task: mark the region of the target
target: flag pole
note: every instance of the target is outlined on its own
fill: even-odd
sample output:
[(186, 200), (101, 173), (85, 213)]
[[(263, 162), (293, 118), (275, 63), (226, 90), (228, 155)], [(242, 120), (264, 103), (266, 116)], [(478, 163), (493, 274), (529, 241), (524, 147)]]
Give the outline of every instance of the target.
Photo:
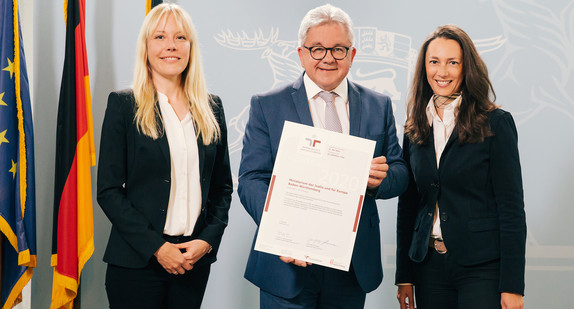
[(3, 233), (0, 232), (0, 287), (0, 291), (2, 291), (2, 284), (3, 280), (1, 280), (3, 278), (2, 273), (2, 269), (3, 261), (2, 263), (3, 249), (3, 245), (4, 237)]

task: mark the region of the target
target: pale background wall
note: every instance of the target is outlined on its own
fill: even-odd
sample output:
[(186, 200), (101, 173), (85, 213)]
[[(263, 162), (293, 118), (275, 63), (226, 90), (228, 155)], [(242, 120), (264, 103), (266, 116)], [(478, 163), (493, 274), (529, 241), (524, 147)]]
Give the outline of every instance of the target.
[[(572, 196), (574, 164), (574, 141), (570, 133), (574, 129), (574, 0), (489, 0), (337, 1), (330, 2), (344, 9), (352, 18), (357, 29), (357, 56), (351, 72), (353, 80), (362, 82), (392, 96), (398, 125), (403, 125), (408, 81), (417, 52), (426, 35), (440, 25), (452, 22), (464, 28), (475, 41), (488, 65), (498, 98), (497, 103), (513, 114), (518, 126), (528, 227), (526, 290), (526, 308), (570, 308), (574, 302), (572, 287), (574, 280), (574, 238)], [(197, 28), (210, 91), (222, 97), (227, 116), (232, 167), (235, 176), (239, 165), (242, 133), (247, 117), (246, 109), (252, 94), (266, 91), (279, 84), (293, 80), (301, 71), (295, 49), (299, 22), (308, 10), (326, 2), (294, 0), (283, 2), (255, 0), (231, 1), (191, 1), (179, 0), (180, 4), (189, 12)], [(28, 0), (34, 2), (34, 16), (33, 77), (34, 117), (36, 146), (38, 267), (34, 273), (32, 291), (32, 308), (49, 308), (52, 274), (50, 266), (56, 117), (64, 54), (65, 41), (62, 0)], [(145, 14), (145, 0), (100, 0), (86, 2), (86, 33), (92, 92), (95, 141), (99, 152), (100, 133), (108, 92), (129, 87), (132, 75), (136, 37)], [(242, 277), (255, 226), (242, 207), (234, 192), (229, 225), (224, 236), (218, 262), (213, 266), (203, 308), (258, 308), (258, 290)], [(95, 250), (82, 275), (82, 308), (108, 308), (104, 287), (105, 266), (102, 257), (110, 227), (94, 197)], [(379, 202), (381, 223), (385, 278), (380, 288), (368, 295), (366, 308), (396, 308), (394, 270), (396, 199)], [(94, 193), (96, 168), (92, 168)]]

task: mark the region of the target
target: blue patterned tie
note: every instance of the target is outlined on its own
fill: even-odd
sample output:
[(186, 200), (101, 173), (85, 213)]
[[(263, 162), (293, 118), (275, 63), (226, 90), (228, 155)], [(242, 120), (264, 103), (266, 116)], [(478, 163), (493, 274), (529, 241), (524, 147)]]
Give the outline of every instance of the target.
[(341, 123), (336, 111), (333, 100), (335, 94), (331, 92), (321, 91), (318, 95), (326, 102), (325, 115), (325, 129), (337, 132), (342, 133), (342, 128)]

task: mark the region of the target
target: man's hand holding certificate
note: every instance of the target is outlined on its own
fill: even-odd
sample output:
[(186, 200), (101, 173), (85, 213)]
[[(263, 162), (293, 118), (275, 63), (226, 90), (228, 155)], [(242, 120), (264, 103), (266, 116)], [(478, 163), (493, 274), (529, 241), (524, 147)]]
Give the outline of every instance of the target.
[(261, 221), (255, 246), (255, 250), (292, 258), (311, 263), (348, 271), (361, 212), (375, 145), (374, 141), (369, 140), (290, 122), (285, 122)]

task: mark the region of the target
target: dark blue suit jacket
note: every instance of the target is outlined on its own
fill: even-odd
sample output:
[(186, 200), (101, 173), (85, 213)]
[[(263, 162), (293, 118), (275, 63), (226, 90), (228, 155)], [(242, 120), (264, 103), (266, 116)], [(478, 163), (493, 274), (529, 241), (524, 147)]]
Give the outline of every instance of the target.
[(523, 294), (524, 288), (525, 252), (526, 230), (521, 172), (517, 143), (517, 133), (514, 121), (508, 112), (498, 109), (489, 114), (490, 129), (494, 135), (478, 143), (459, 143), (456, 127), (447, 143), (440, 159), (440, 168), (437, 168), (435, 150), (432, 130), (427, 140), (421, 145), (412, 144), (405, 135), (403, 143), (404, 157), (410, 172), (410, 180), (408, 188), (399, 198), (397, 225), (397, 260), (396, 283), (414, 283), (413, 262), (420, 262), (426, 257), (437, 200), (440, 208), (439, 216), (442, 234), (447, 249), (454, 260), (461, 265), (470, 266), (500, 259), (499, 291)]
[[(392, 111), (391, 100), (386, 96), (349, 81), (348, 93), (350, 120), (350, 134), (376, 141), (375, 157), (386, 156), (389, 167), (388, 174), (375, 193), (366, 195), (356, 238), (352, 259), (352, 266), (361, 287), (366, 293), (376, 289), (382, 280), (379, 217), (374, 198), (391, 198), (400, 194), (405, 190), (408, 180), (407, 168), (401, 157), (401, 149), (396, 136), (395, 122)], [(260, 222), (283, 126), (286, 120), (313, 126), (302, 75), (297, 81), (290, 85), (279, 88), (262, 95), (254, 95), (251, 100), (250, 115), (245, 131), (239, 177), (238, 191), (242, 204), (258, 226)], [(245, 273), (247, 279), (265, 291), (284, 298), (292, 298), (302, 290), (307, 274), (306, 269), (282, 262), (278, 256), (255, 251), (252, 247)]]

